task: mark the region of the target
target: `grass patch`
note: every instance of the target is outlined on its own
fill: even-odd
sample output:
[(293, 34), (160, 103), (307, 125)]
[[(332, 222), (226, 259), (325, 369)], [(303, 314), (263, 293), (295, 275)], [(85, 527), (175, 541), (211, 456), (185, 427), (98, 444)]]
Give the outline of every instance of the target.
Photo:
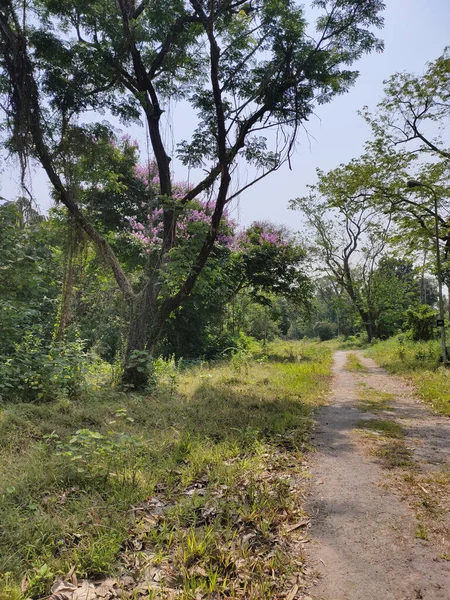
[(404, 434), (403, 429), (398, 423), (388, 420), (383, 420), (371, 419), (358, 421), (355, 426), (362, 430), (367, 430), (369, 435), (369, 440), (375, 442), (370, 451), (371, 454), (381, 459), (384, 467), (388, 469), (413, 467), (411, 451), (407, 447), (403, 440)]
[(380, 412), (389, 409), (394, 398), (394, 395), (386, 392), (382, 392), (361, 383), (358, 387), (358, 400), (357, 405), (359, 409), (364, 412)]
[(450, 371), (440, 366), (439, 360), (440, 354), (440, 342), (436, 340), (428, 342), (414, 342), (405, 340), (403, 336), (398, 336), (376, 344), (367, 350), (367, 355), (375, 359), (378, 364), (390, 372), (408, 377), (415, 387), (419, 396), (427, 402), (438, 412), (450, 417)]
[[(332, 358), (329, 349), (319, 344), (300, 342), (269, 345), (257, 359), (191, 367), (177, 374), (177, 385), (166, 386), (151, 395), (123, 394), (110, 389), (95, 392), (76, 402), (64, 400), (43, 405), (19, 404), (1, 406), (0, 419), (0, 600), (19, 600), (23, 597), (38, 598), (47, 594), (52, 581), (74, 568), (79, 578), (101, 578), (125, 570), (137, 581), (151, 581), (153, 597), (169, 598), (175, 590), (183, 600), (219, 595), (266, 599), (283, 594), (301, 557), (290, 545), (301, 530), (288, 528), (303, 518), (299, 493), (303, 480), (302, 455), (307, 450), (312, 408), (323, 402), (329, 385)], [(29, 585), (25, 595), (19, 589), (24, 575)]]
[(428, 533), (426, 527), (421, 523), (419, 523), (416, 528), (415, 535), (415, 537), (424, 540), (428, 540)]
[(397, 423), (393, 421), (387, 420), (378, 420), (373, 419), (369, 420), (361, 420), (356, 423), (356, 427), (360, 429), (368, 429), (375, 432), (379, 433), (386, 437), (400, 439), (404, 438), (403, 428)]
[(366, 367), (362, 364), (359, 358), (356, 354), (350, 352), (347, 356), (345, 366), (346, 370), (354, 372), (365, 372), (367, 371)]
[(390, 440), (381, 444), (374, 452), (375, 456), (379, 457), (382, 461), (384, 467), (390, 469), (400, 468), (404, 469), (413, 467), (412, 454), (410, 450), (406, 446), (402, 440), (394, 439), (396, 440)]

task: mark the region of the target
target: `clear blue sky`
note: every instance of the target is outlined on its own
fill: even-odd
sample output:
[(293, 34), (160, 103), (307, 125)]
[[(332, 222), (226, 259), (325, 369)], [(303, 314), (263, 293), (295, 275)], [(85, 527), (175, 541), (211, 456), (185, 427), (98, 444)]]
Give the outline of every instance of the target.
[[(244, 193), (234, 207), (233, 216), (245, 225), (255, 220), (270, 220), (277, 223), (285, 223), (293, 229), (301, 229), (301, 215), (287, 209), (289, 199), (302, 195), (306, 192), (306, 185), (315, 181), (315, 171), (317, 167), (326, 171), (359, 155), (370, 134), (368, 127), (357, 113), (365, 104), (373, 108), (382, 96), (383, 80), (398, 71), (422, 73), (426, 63), (438, 57), (445, 46), (450, 45), (450, 0), (386, 0), (385, 27), (378, 34), (386, 41), (384, 54), (373, 54), (362, 59), (356, 67), (360, 72), (360, 77), (349, 93), (318, 109), (317, 116), (308, 123), (309, 139), (302, 133), (293, 159), (291, 172), (287, 165)], [(19, 192), (17, 168), (4, 163), (1, 175), (0, 195), (13, 199)], [(38, 170), (33, 177), (33, 191), (44, 211), (50, 205), (48, 187), (45, 177)], [(170, 116), (174, 126), (173, 139), (180, 139), (179, 130), (184, 129), (186, 116), (182, 107), (174, 105)], [(145, 148), (145, 136), (142, 129), (128, 131), (141, 142), (141, 147)], [(188, 173), (177, 165), (176, 174), (178, 179), (186, 179)], [(166, 136), (170, 148), (173, 133), (167, 129)], [(242, 171), (241, 178), (246, 176)]]

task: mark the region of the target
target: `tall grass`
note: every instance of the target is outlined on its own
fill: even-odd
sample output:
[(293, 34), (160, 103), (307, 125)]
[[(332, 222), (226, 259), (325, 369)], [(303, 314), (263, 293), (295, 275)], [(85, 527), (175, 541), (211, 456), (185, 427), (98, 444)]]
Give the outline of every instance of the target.
[(414, 385), (419, 395), (437, 411), (445, 415), (450, 415), (450, 371), (440, 365), (440, 342), (436, 340), (425, 342), (414, 342), (402, 336), (397, 336), (385, 341), (377, 343), (367, 350), (367, 355), (372, 357), (379, 364), (390, 372), (408, 377)]
[(273, 598), (292, 574), (292, 557), (286, 556), (287, 543), (281, 528), (301, 515), (300, 502), (288, 480), (296, 473), (302, 478), (301, 456), (307, 450), (312, 408), (323, 401), (329, 381), (332, 355), (327, 348), (314, 343), (273, 343), (255, 355), (211, 365), (203, 364), (178, 372), (175, 385), (163, 386), (148, 395), (126, 394), (110, 389), (97, 390), (76, 401), (63, 400), (43, 405), (26, 404), (2, 405), (0, 415), (0, 600), (21, 599), (20, 583), (23, 577), (29, 586), (24, 597), (38, 598), (48, 593), (51, 582), (74, 568), (79, 577), (102, 578), (126, 566), (138, 580), (143, 567), (162, 570), (162, 581), (181, 592), (181, 598), (188, 599), (214, 593), (245, 593), (247, 598)]

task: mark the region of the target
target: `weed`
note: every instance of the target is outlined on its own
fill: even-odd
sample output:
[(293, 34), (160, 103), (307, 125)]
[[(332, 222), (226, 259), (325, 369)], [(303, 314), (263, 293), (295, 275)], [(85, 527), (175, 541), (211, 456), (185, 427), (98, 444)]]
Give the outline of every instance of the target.
[(31, 573), (28, 574), (26, 592), (29, 597), (42, 597), (48, 590), (50, 585), (54, 579), (55, 574), (48, 565), (45, 563), (38, 568), (33, 569)]
[(357, 355), (353, 353), (349, 353), (347, 356), (345, 367), (348, 371), (365, 372), (367, 371), (366, 367), (362, 364)]
[(48, 591), (49, 577), (36, 571), (46, 564), (50, 573), (66, 573), (73, 564), (80, 576), (95, 577), (114, 574), (116, 568), (127, 568), (134, 574), (137, 564), (148, 564), (161, 572), (161, 584), (180, 590), (186, 600), (198, 593), (268, 599), (280, 594), (293, 566), (285, 552), (288, 542), (283, 533), (286, 524), (300, 518), (299, 498), (286, 475), (302, 477), (301, 452), (305, 450), (312, 409), (324, 400), (330, 376), (331, 354), (327, 346), (302, 342), (290, 344), (277, 342), (264, 348), (266, 358), (250, 359), (239, 375), (227, 360), (214, 365), (198, 364), (180, 371), (170, 362), (166, 384), (154, 387), (151, 395), (126, 394), (103, 388), (74, 400), (61, 399), (43, 404), (4, 404), (0, 418), (0, 520), (3, 526), (0, 541), (0, 573), (8, 573), (0, 578), (0, 600), (19, 600), (20, 583), (25, 573), (36, 588)]
[(384, 466), (389, 469), (393, 469), (398, 467), (403, 468), (410, 468), (414, 466), (412, 459), (412, 454), (401, 440), (392, 440), (382, 445), (375, 451), (375, 455), (382, 459)]
[(80, 576), (97, 578), (110, 573), (115, 563), (125, 538), (125, 533), (114, 530), (107, 531), (101, 531), (94, 537), (89, 536), (84, 539), (78, 544), (73, 553), (73, 559), (75, 564), (77, 564), (77, 571)]
[(15, 578), (13, 574), (9, 572), (0, 573), (0, 600), (23, 600), (23, 593)]
[(379, 412), (387, 410), (391, 407), (391, 403), (394, 398), (394, 395), (386, 392), (381, 392), (366, 385), (360, 385), (358, 391), (358, 401), (357, 405), (360, 410), (364, 412)]
[(404, 437), (403, 428), (398, 424), (393, 421), (385, 420), (379, 420), (372, 419), (368, 420), (361, 420), (356, 423), (356, 427), (362, 429), (368, 429), (372, 431), (377, 432), (387, 437), (400, 439)]
[(415, 537), (420, 539), (427, 540), (428, 538), (428, 533), (426, 527), (421, 523), (419, 523), (416, 528), (415, 533)]

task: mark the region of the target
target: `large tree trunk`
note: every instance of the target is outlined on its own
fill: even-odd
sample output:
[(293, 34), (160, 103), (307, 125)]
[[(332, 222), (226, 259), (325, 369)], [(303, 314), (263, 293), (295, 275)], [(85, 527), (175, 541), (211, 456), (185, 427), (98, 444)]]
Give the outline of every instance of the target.
[[(147, 375), (148, 359), (153, 348), (149, 349), (148, 342), (148, 333), (149, 325), (154, 317), (156, 310), (156, 300), (154, 291), (149, 282), (138, 295), (131, 300), (130, 313), (129, 328), (125, 360), (125, 366), (122, 378), (122, 383), (135, 389), (142, 389), (147, 384)], [(142, 353), (148, 349), (148, 354)], [(157, 340), (153, 340), (153, 347)]]
[(375, 331), (375, 328), (370, 317), (370, 314), (363, 309), (358, 307), (357, 308), (361, 318), (368, 337), (368, 342), (371, 343), (373, 339)]
[(364, 324), (365, 326), (368, 338), (368, 342), (371, 343), (373, 338), (373, 331), (372, 326), (370, 322), (365, 322)]
[(60, 309), (58, 317), (57, 326), (55, 337), (55, 341), (62, 341), (71, 319), (72, 312), (73, 292), (74, 277), (73, 258), (73, 252), (74, 252), (72, 240), (69, 237), (69, 244), (67, 260), (65, 269), (63, 285), (61, 295), (61, 300)]

